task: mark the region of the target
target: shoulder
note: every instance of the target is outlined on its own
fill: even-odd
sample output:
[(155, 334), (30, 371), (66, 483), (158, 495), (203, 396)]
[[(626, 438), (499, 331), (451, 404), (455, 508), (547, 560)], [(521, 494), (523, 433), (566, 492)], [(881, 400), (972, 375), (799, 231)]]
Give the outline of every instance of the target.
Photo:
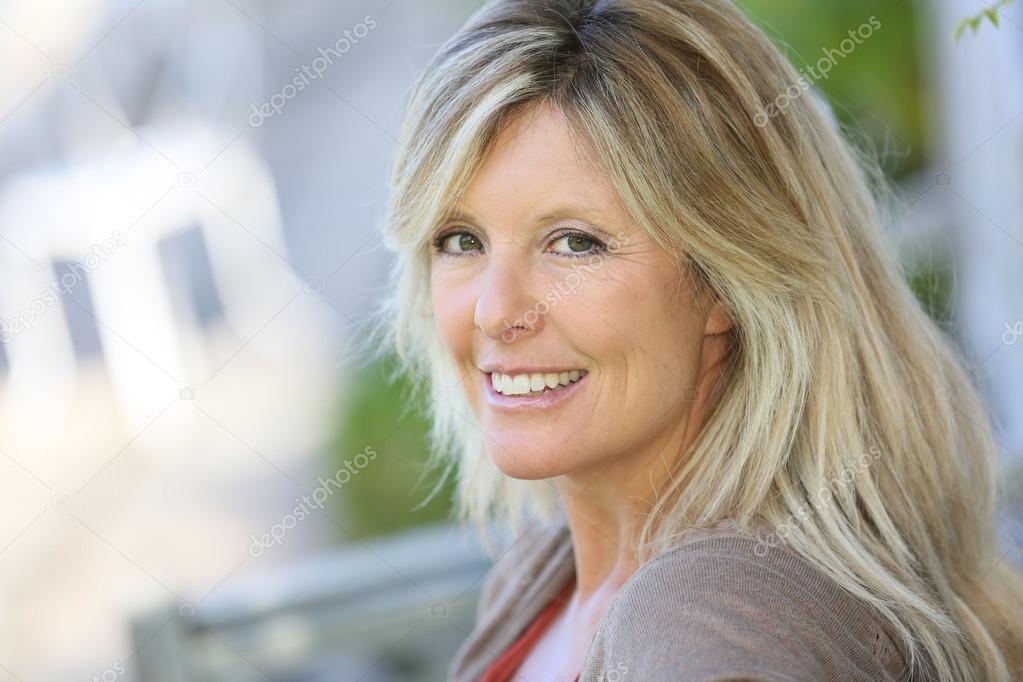
[(769, 680), (896, 680), (904, 664), (887, 627), (863, 604), (791, 550), (780, 546), (768, 547), (755, 538), (732, 529), (696, 532), (672, 549), (645, 563), (618, 593), (596, 633), (586, 665), (593, 679), (611, 679), (610, 670), (628, 671), (628, 677), (654, 681)]
[(572, 569), (571, 537), (567, 525), (558, 521), (534, 521), (493, 555), (493, 563), (483, 582), (478, 605), (478, 621), (486, 620), (488, 616), (522, 595), (525, 588), (555, 581), (567, 571)]
[(563, 521), (527, 521), (527, 526), (493, 555), (493, 565), (483, 579), (473, 628), (454, 656), (449, 666), (448, 679), (459, 682), (478, 679), (490, 663), (515, 640), (557, 592), (574, 570), (570, 533)]

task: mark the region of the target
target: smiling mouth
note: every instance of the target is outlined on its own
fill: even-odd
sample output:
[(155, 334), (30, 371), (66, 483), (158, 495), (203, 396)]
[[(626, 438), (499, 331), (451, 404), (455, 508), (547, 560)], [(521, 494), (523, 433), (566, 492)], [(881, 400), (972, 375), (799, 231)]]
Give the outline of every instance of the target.
[(512, 397), (535, 397), (558, 391), (575, 383), (587, 375), (586, 370), (571, 370), (554, 373), (537, 373), (510, 375), (496, 372), (489, 374), (489, 382), (496, 393)]

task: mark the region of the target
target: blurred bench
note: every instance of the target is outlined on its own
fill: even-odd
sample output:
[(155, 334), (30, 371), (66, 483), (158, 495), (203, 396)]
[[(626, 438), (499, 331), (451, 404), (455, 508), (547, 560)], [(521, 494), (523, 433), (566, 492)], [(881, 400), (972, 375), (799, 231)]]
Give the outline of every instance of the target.
[(229, 579), (200, 604), (170, 604), (135, 617), (131, 624), (132, 649), (137, 652), (129, 668), (138, 671), (139, 682), (205, 682), (261, 680), (319, 682), (351, 680), (366, 682), (443, 680), (452, 654), (472, 629), (480, 587), (490, 562), (471, 531), (462, 539), (456, 527), (445, 524), (419, 529), (384, 539), (351, 544), (315, 557)]

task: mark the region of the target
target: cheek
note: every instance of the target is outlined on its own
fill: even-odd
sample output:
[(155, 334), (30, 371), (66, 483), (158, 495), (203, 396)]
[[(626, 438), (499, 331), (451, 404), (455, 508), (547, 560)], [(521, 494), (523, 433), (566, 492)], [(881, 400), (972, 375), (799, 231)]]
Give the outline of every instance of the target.
[(651, 396), (655, 396), (661, 412), (679, 407), (678, 401), (692, 398), (698, 382), (704, 322), (698, 311), (681, 302), (669, 300), (664, 294), (652, 299), (643, 310), (645, 319), (637, 324), (641, 324), (646, 331), (642, 338), (643, 347), (635, 362), (644, 364)]
[(457, 361), (459, 355), (468, 351), (472, 337), (475, 299), (471, 285), (465, 282), (459, 282), (450, 277), (436, 274), (431, 274), (431, 296), (433, 312), (437, 329), (445, 345)]
[(586, 302), (599, 314), (590, 316), (589, 336), (603, 346), (605, 355), (621, 358), (614, 380), (623, 388), (627, 402), (646, 408), (671, 402), (671, 396), (681, 395), (696, 381), (703, 335), (704, 319), (689, 296), (677, 294), (677, 283), (670, 269), (646, 266), (619, 273), (613, 285), (605, 287), (600, 301)]

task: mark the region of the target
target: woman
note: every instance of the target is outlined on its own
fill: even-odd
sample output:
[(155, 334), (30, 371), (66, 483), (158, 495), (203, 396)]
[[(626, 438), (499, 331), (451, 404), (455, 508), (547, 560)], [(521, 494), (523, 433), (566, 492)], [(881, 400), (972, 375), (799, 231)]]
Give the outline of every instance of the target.
[(949, 344), (919, 306), (888, 255), (869, 176), (776, 48), (727, 0), (502, 0), (483, 8), (439, 53), (412, 93), (395, 164), (386, 235), (398, 257), (389, 344), (430, 390), (437, 454), (457, 453), (459, 511), (482, 528), (494, 518), (511, 520), (518, 539), (500, 554), (483, 587), (477, 623), (450, 667), (454, 680), (896, 680), (1008, 680), (1023, 677), (1023, 589), (1019, 575), (1001, 558), (993, 535), (993, 446), (987, 418)]

